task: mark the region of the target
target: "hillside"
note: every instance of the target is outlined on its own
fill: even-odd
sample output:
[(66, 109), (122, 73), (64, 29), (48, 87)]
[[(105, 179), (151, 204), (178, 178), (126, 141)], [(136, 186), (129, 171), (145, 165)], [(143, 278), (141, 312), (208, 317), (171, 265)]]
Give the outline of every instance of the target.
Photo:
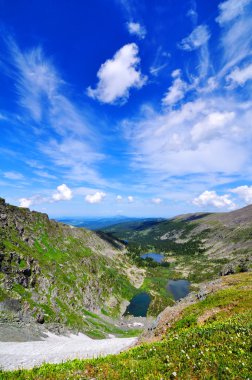
[[(102, 233), (97, 233), (81, 228), (74, 228), (49, 219), (46, 214), (31, 211), (6, 204), (4, 200), (0, 198), (0, 322), (36, 322), (40, 324), (48, 323), (68, 326), (87, 333), (92, 336), (102, 337), (111, 332), (120, 334), (122, 331), (110, 324), (110, 317), (120, 316), (125, 309), (125, 302), (131, 298), (136, 292), (135, 284), (138, 272), (134, 272), (123, 251), (124, 247), (120, 242), (107, 237)], [(131, 277), (127, 275), (131, 269)]]
[(251, 337), (252, 277), (251, 273), (242, 273), (234, 275), (223, 277), (216, 281), (205, 285), (205, 294), (201, 293), (201, 300), (190, 294), (181, 306), (179, 302), (170, 310), (170, 314), (162, 313), (148, 338), (149, 343), (144, 342), (126, 352), (119, 355), (91, 360), (78, 360), (56, 365), (50, 365), (46, 364), (39, 368), (27, 371), (2, 372), (3, 379), (10, 379), (23, 380), (28, 378), (32, 380), (53, 379), (81, 379), (134, 380), (179, 379), (184, 380), (191, 379), (200, 380), (221, 379), (226, 380), (249, 379), (251, 375)]
[(252, 205), (238, 210), (225, 213), (201, 213), (181, 215), (174, 218), (163, 221), (150, 223), (140, 222), (123, 223), (111, 226), (103, 230), (111, 236), (128, 241), (129, 249), (134, 250), (139, 247), (141, 252), (153, 251), (166, 253), (167, 261), (169, 261), (174, 270), (174, 275), (184, 277), (188, 277), (191, 281), (198, 282), (206, 279), (210, 279), (221, 272), (225, 274), (226, 272), (233, 273), (237, 271), (247, 270), (250, 266), (252, 247)]

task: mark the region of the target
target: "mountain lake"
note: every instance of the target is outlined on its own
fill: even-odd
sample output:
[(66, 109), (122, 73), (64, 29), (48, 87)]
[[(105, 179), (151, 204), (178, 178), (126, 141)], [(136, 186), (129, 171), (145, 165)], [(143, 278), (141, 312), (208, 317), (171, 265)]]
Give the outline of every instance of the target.
[[(146, 292), (142, 292), (134, 296), (131, 300), (123, 316), (131, 315), (137, 317), (146, 317), (151, 300), (151, 296)], [(175, 301), (176, 301), (186, 296), (189, 292), (190, 281), (185, 280), (169, 280), (166, 287), (167, 291), (171, 293)], [(144, 259), (149, 258), (158, 263), (162, 263), (164, 259), (164, 255), (159, 253), (151, 252), (147, 253), (140, 256)]]
[(136, 317), (145, 317), (147, 316), (147, 312), (151, 301), (151, 298), (149, 294), (145, 292), (143, 292), (136, 295), (131, 299), (130, 303), (127, 307), (126, 312), (125, 310), (124, 316), (131, 315), (135, 316)]
[(154, 261), (158, 263), (159, 263), (163, 262), (164, 258), (164, 255), (158, 253), (152, 252), (144, 254), (143, 255), (142, 253), (141, 258), (146, 259), (146, 258), (150, 258)]
[(190, 282), (186, 280), (169, 280), (167, 286), (167, 290), (172, 294), (175, 301), (185, 297), (189, 292), (189, 290)]

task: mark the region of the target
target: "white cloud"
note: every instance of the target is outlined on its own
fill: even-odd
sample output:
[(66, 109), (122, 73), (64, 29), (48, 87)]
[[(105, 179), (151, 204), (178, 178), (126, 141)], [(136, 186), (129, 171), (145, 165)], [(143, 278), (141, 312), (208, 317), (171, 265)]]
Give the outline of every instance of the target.
[(71, 200), (72, 198), (72, 191), (67, 185), (63, 184), (57, 187), (57, 192), (52, 195), (52, 199), (55, 201), (67, 200)]
[(98, 203), (100, 203), (106, 195), (104, 192), (99, 191), (94, 194), (90, 194), (86, 195), (85, 199), (86, 201), (87, 202), (91, 204)]
[(99, 81), (95, 89), (89, 87), (87, 90), (88, 95), (93, 98), (105, 103), (113, 104), (119, 101), (122, 103), (128, 100), (130, 88), (140, 88), (145, 84), (147, 77), (142, 75), (139, 69), (140, 58), (138, 56), (138, 47), (134, 42), (123, 46), (120, 50), (117, 51), (113, 58), (108, 60), (103, 64), (101, 66), (97, 74)]
[(239, 67), (236, 68), (228, 75), (226, 77), (227, 82), (229, 82), (231, 87), (234, 87), (238, 85), (243, 86), (247, 81), (252, 79), (252, 64), (251, 64), (249, 65), (248, 65), (242, 69), (238, 68)]
[(218, 175), (225, 175), (246, 173), (248, 164), (252, 158), (251, 147), (252, 132), (249, 127), (252, 110), (250, 106), (244, 111), (241, 104), (232, 97), (201, 96), (194, 101), (185, 103), (179, 109), (166, 109), (161, 113), (155, 113), (154, 110), (149, 110), (137, 121), (126, 122), (125, 127), (127, 131), (127, 135), (131, 142), (134, 154), (133, 161), (134, 168), (144, 170), (147, 176), (157, 175), (162, 178), (168, 178), (169, 176), (202, 173), (218, 173)]
[(165, 106), (170, 106), (176, 103), (184, 98), (185, 94), (188, 89), (188, 87), (187, 83), (182, 80), (180, 76), (181, 71), (180, 70), (176, 70), (171, 74), (174, 79), (173, 83), (165, 94), (162, 100), (162, 104)]
[(118, 201), (122, 201), (123, 197), (121, 195), (117, 195), (116, 200)]
[(144, 26), (139, 23), (135, 22), (128, 22), (127, 25), (128, 30), (130, 34), (135, 35), (137, 35), (140, 39), (144, 39), (146, 35), (146, 30)]
[(234, 13), (236, 15), (234, 18), (230, 18), (233, 13), (231, 11), (230, 17), (225, 17), (226, 22), (220, 23), (223, 27), (222, 31), (221, 44), (223, 48), (223, 58), (224, 65), (219, 74), (219, 76), (226, 75), (226, 73), (230, 71), (230, 69), (234, 67), (251, 55), (252, 43), (252, 25), (251, 20), (252, 4), (252, 0), (246, 1), (248, 8), (245, 13), (244, 3), (246, 2), (242, 1), (232, 0), (221, 4), (225, 4), (229, 5), (232, 10), (231, 4), (237, 12)]
[(9, 172), (4, 172), (3, 175), (5, 178), (13, 180), (20, 180), (24, 179), (24, 176), (20, 173), (12, 171), (7, 171)]
[(28, 208), (33, 204), (33, 200), (30, 198), (20, 198), (19, 201), (19, 206), (23, 208)]
[(128, 196), (127, 198), (129, 203), (135, 202), (134, 201), (134, 197), (132, 196)]
[(151, 65), (149, 70), (151, 75), (155, 76), (155, 77), (166, 67), (167, 67), (169, 59), (170, 59), (171, 55), (170, 53), (163, 49), (162, 45), (158, 46), (158, 47), (154, 56), (154, 59)]
[(34, 205), (36, 205), (47, 202), (49, 202), (52, 200), (48, 197), (45, 197), (45, 196), (38, 194), (36, 194), (31, 197), (24, 197), (19, 199), (19, 206), (22, 207), (28, 208)]
[(223, 195), (219, 195), (214, 191), (205, 191), (192, 201), (193, 204), (197, 206), (203, 206), (201, 207), (209, 206), (213, 206), (217, 208), (227, 208), (231, 210), (235, 208), (236, 206), (234, 202), (230, 199), (230, 195), (228, 194)]
[(191, 130), (192, 141), (197, 142), (202, 141), (213, 138), (217, 138), (221, 132), (222, 135), (224, 129), (228, 123), (232, 122), (235, 117), (235, 112), (213, 112), (209, 114), (198, 123), (195, 124)]
[(240, 186), (236, 188), (229, 190), (233, 193), (237, 194), (242, 200), (246, 202), (246, 204), (251, 204), (252, 202), (252, 186), (243, 185), (245, 186)]
[(220, 12), (219, 16), (216, 19), (217, 22), (222, 25), (233, 20), (239, 16), (243, 13), (247, 5), (251, 3), (251, 0), (228, 0), (219, 4), (219, 8)]
[[(66, 178), (77, 181), (85, 181), (94, 184), (100, 185), (102, 186), (107, 184), (91, 166), (95, 162), (99, 161), (104, 158), (104, 155), (94, 150), (89, 146), (87, 142), (80, 139), (67, 137), (59, 142), (59, 141), (51, 139), (47, 144), (39, 144), (40, 150), (48, 156), (52, 160), (55, 165), (62, 168), (67, 169), (67, 173), (65, 175)], [(98, 145), (98, 142), (95, 144)]]
[(190, 51), (196, 50), (206, 43), (209, 39), (211, 35), (210, 34), (208, 27), (205, 25), (198, 25), (192, 32), (189, 36), (183, 39), (179, 45), (179, 48), (183, 50)]
[(151, 202), (155, 204), (159, 204), (163, 201), (162, 200), (161, 198), (153, 198), (152, 197)]
[(44, 165), (39, 162), (35, 160), (31, 160), (33, 159), (30, 160), (26, 160), (26, 164), (33, 168), (37, 169), (41, 170), (39, 169), (44, 169)]
[(34, 173), (35, 174), (40, 177), (48, 179), (54, 179), (58, 178), (56, 176), (49, 173), (45, 171), (39, 170), (35, 170)]
[(52, 194), (53, 195), (48, 195), (48, 196), (40, 194), (36, 194), (30, 197), (24, 197), (19, 199), (20, 207), (30, 207), (33, 205), (37, 205), (43, 203), (50, 203), (57, 202), (63, 200), (71, 200), (73, 196), (72, 191), (67, 185), (63, 184), (57, 187), (57, 191)]
[[(18, 99), (19, 104), (28, 112), (25, 116), (27, 129), (29, 124), (33, 126), (33, 131), (36, 129), (37, 134), (35, 138), (36, 142), (33, 147), (33, 150), (39, 149), (39, 153), (40, 161), (42, 162), (44, 158), (41, 154), (42, 153), (51, 159), (56, 166), (64, 167), (65, 174), (66, 179), (73, 179), (90, 181), (95, 182), (100, 186), (102, 181), (96, 169), (92, 165), (104, 155), (99, 154), (99, 138), (94, 129), (95, 119), (92, 114), (92, 128), (89, 124), (90, 116), (90, 111), (86, 112), (82, 105), (80, 106), (69, 97), (69, 92), (66, 84), (59, 73), (54, 66), (51, 60), (47, 58), (41, 48), (33, 48), (27, 51), (21, 51), (12, 38), (6, 38), (6, 42), (10, 55), (8, 62), (8, 73), (14, 81), (17, 89)], [(26, 159), (28, 165), (37, 169), (43, 169), (45, 166), (33, 159)], [(53, 131), (54, 139), (50, 139)], [(31, 127), (28, 134), (32, 133)]]

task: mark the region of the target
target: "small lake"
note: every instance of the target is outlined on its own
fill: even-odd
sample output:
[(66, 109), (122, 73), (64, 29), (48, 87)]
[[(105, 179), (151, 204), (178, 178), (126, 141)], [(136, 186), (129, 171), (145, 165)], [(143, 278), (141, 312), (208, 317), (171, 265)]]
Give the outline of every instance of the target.
[(124, 316), (131, 315), (137, 317), (145, 317), (147, 316), (147, 312), (151, 301), (151, 298), (149, 294), (145, 292), (143, 292), (138, 294), (131, 299), (130, 303), (127, 307), (126, 312), (125, 310)]
[(161, 254), (153, 252), (149, 252), (151, 253), (142, 254), (141, 257), (141, 258), (146, 259), (146, 258), (150, 258), (154, 261), (158, 263), (159, 263), (163, 262), (164, 258), (165, 257)]
[(175, 301), (176, 301), (186, 296), (189, 292), (189, 290), (190, 282), (186, 280), (169, 280), (169, 281), (167, 285), (167, 290), (172, 294)]

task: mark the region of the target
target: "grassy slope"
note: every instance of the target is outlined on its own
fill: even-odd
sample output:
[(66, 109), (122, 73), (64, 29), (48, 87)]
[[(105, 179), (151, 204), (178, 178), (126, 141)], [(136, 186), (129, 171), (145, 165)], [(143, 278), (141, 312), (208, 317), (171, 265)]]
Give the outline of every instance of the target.
[[(31, 318), (43, 313), (46, 322), (59, 322), (88, 333), (92, 336), (103, 337), (105, 332), (120, 333), (119, 329), (105, 322), (94, 313), (100, 312), (114, 317), (119, 314), (121, 301), (131, 298), (137, 291), (131, 283), (126, 274), (126, 270), (130, 265), (115, 243), (115, 247), (95, 233), (84, 229), (77, 229), (49, 220), (45, 214), (37, 213), (11, 206), (1, 204), (1, 214), (8, 215), (0, 232), (1, 257), (0, 268), (0, 301), (20, 300), (23, 313), (29, 313)], [(5, 319), (15, 318), (16, 313), (6, 310), (0, 314)], [(25, 276), (25, 270), (30, 270), (29, 274)]]
[(49, 379), (125, 379), (139, 380), (144, 379), (152, 380), (163, 379), (228, 379), (249, 379), (251, 375), (251, 337), (252, 273), (243, 273), (222, 278), (224, 288), (209, 296), (204, 300), (184, 309), (179, 319), (158, 342), (145, 343), (119, 355), (92, 360), (77, 360), (58, 365), (47, 365), (28, 371), (20, 371), (0, 373), (2, 379)]
[(251, 256), (252, 246), (252, 206), (250, 206), (229, 213), (211, 214), (190, 214), (159, 222), (155, 222), (150, 224), (142, 223), (124, 223), (109, 227), (104, 230), (111, 235), (128, 241), (130, 245), (142, 246), (142, 252), (147, 251), (154, 250), (158, 252), (165, 252), (176, 261), (171, 267), (174, 277), (188, 277), (193, 282), (199, 282), (210, 279), (218, 275), (224, 264)]

